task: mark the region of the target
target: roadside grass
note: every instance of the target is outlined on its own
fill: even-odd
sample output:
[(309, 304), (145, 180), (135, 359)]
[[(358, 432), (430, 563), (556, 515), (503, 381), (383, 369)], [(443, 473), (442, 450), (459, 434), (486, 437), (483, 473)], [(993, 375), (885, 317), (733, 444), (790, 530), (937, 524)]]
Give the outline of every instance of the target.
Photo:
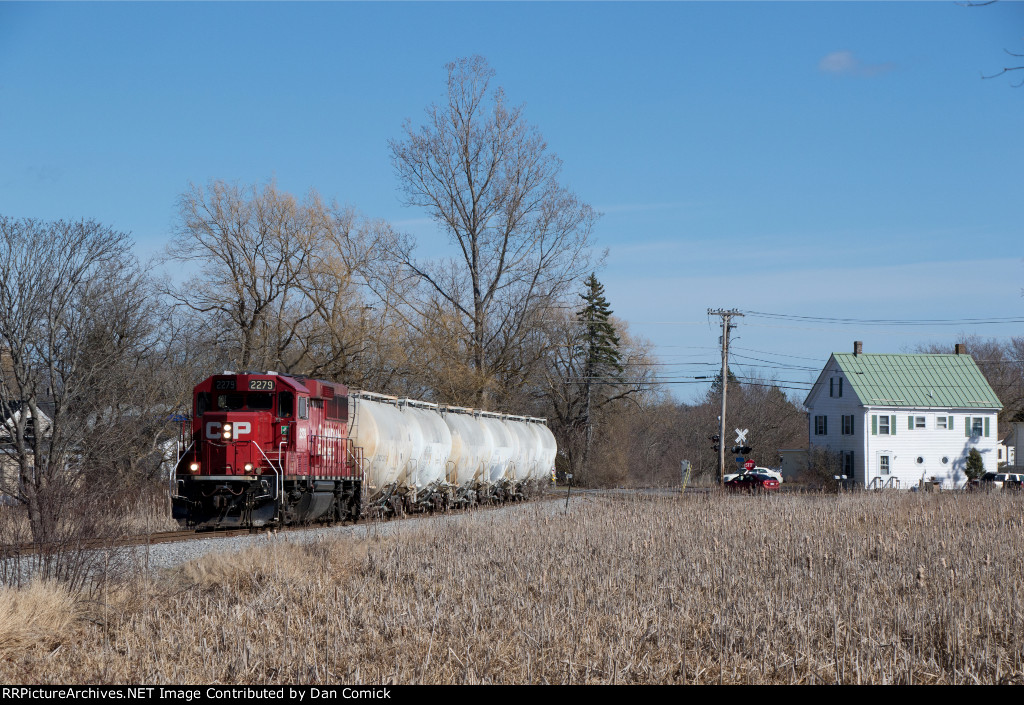
[(0, 592), (0, 638), (15, 633), (0, 662), (3, 682), (82, 683), (1000, 683), (1023, 681), (1024, 610), (1016, 597), (1024, 587), (1024, 495), (945, 492), (740, 497), (716, 493), (680, 496), (622, 495), (573, 497), (567, 514), (558, 501), (437, 519), (410, 527), (396, 523), (391, 534), (300, 544), (279, 536), (248, 552), (210, 555), (167, 573), (140, 576), (85, 599), (46, 585)]

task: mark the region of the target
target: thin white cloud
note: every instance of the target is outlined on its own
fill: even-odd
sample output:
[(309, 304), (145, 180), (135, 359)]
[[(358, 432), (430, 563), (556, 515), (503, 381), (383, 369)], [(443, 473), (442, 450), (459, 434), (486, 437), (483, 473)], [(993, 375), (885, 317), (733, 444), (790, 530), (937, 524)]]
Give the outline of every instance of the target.
[(872, 64), (863, 62), (850, 50), (842, 50), (829, 53), (819, 61), (819, 70), (828, 74), (863, 77), (871, 77), (886, 73), (894, 69), (896, 65), (891, 62)]

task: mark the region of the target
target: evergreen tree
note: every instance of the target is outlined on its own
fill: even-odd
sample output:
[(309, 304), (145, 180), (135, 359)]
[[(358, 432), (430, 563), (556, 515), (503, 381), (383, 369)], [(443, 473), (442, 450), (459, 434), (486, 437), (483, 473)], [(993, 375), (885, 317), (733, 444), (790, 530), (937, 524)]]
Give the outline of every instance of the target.
[[(721, 396), (722, 384), (721, 380), (722, 376), (720, 371), (714, 378), (705, 398), (709, 401), (719, 400)], [(727, 376), (730, 393), (742, 388), (738, 386), (738, 379), (732, 371), (731, 368), (727, 368)]]
[(965, 473), (970, 480), (975, 480), (981, 478), (985, 471), (983, 459), (980, 453), (977, 449), (973, 448), (969, 451), (965, 468)]
[(592, 413), (596, 403), (595, 397), (602, 396), (600, 390), (606, 390), (622, 382), (623, 367), (620, 350), (620, 340), (610, 319), (612, 312), (604, 295), (604, 288), (593, 272), (584, 284), (586, 290), (580, 295), (585, 305), (577, 314), (577, 319), (583, 328), (583, 335), (578, 351), (583, 360), (582, 369), (583, 412), (581, 424), (585, 432), (585, 443), (582, 464), (585, 468), (592, 444), (593, 426)]

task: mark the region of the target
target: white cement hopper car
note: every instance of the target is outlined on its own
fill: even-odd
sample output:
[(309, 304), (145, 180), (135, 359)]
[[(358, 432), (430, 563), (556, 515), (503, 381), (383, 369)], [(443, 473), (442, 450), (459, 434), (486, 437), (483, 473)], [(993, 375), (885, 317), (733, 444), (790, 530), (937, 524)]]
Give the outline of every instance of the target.
[(515, 497), (529, 485), (549, 481), (556, 450), (554, 437), (541, 419), (512, 416), (458, 407), (440, 407), (430, 403), (367, 392), (351, 392), (350, 397), (350, 434), (353, 446), (361, 451), (364, 470), (364, 498), (371, 504), (375, 501), (395, 503), (396, 496), (406, 505), (439, 506), (490, 496), (501, 498)]

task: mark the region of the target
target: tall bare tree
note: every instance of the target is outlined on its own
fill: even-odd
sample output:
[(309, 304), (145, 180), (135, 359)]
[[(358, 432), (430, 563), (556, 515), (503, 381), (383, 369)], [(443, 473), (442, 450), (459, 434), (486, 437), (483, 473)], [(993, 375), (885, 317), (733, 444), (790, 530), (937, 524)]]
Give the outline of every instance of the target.
[[(0, 348), (4, 353), (0, 372), (0, 404), (3, 465), (14, 473), (4, 475), (3, 491), (26, 507), (34, 541), (51, 544), (68, 521), (67, 504), (90, 496), (103, 478), (86, 472), (112, 461), (111, 455), (90, 463), (105, 442), (107, 450), (120, 446), (116, 439), (99, 433), (99, 429), (124, 429), (110, 422), (116, 402), (109, 393), (117, 378), (124, 381), (125, 366), (140, 358), (151, 335), (146, 289), (127, 235), (91, 221), (48, 222), (0, 217)], [(135, 379), (135, 388), (144, 387), (146, 379)]]
[(223, 364), (244, 369), (267, 369), (328, 377), (359, 386), (380, 381), (372, 372), (382, 368), (377, 357), (385, 353), (380, 341), (391, 340), (382, 333), (396, 318), (390, 300), (378, 300), (367, 285), (392, 247), (382, 244), (392, 233), (386, 223), (365, 219), (354, 210), (325, 202), (315, 191), (301, 201), (270, 183), (257, 187), (214, 181), (205, 187), (193, 184), (178, 200), (179, 216), (176, 231), (164, 260), (197, 267), (197, 271), (180, 285), (165, 283), (165, 290), (180, 309), (189, 310), (219, 336)]
[(597, 213), (560, 183), (561, 163), (536, 128), (525, 121), (522, 106), (508, 106), (502, 88), (490, 88), (494, 72), (483, 57), (475, 56), (448, 63), (446, 100), (426, 108), (426, 122), (418, 129), (406, 120), (403, 139), (389, 142), (394, 165), (407, 206), (423, 207), (454, 243), (457, 254), (453, 259), (425, 261), (416, 258), (412, 237), (401, 238), (394, 249), (398, 260), (433, 294), (426, 299), (447, 309), (447, 318), (458, 323), (458, 339), (447, 346), (462, 349), (476, 380), (473, 392), (477, 406), (487, 406), (502, 385), (516, 385), (528, 375), (519, 356), (510, 354), (530, 333), (538, 311), (558, 302), (591, 266), (590, 235)]
[(225, 337), (223, 345), (230, 350), (231, 362), (242, 368), (277, 366), (295, 331), (313, 314), (305, 307), (291, 308), (300, 297), (300, 280), (309, 257), (309, 244), (313, 229), (322, 223), (310, 213), (317, 210), (318, 200), (314, 195), (310, 204), (299, 204), (291, 194), (279, 192), (272, 182), (261, 189), (214, 181), (206, 188), (193, 184), (178, 199), (179, 218), (174, 237), (167, 249), (167, 259), (180, 264), (198, 264), (200, 269), (181, 286), (168, 288), (167, 292), (175, 301), (211, 321)]

